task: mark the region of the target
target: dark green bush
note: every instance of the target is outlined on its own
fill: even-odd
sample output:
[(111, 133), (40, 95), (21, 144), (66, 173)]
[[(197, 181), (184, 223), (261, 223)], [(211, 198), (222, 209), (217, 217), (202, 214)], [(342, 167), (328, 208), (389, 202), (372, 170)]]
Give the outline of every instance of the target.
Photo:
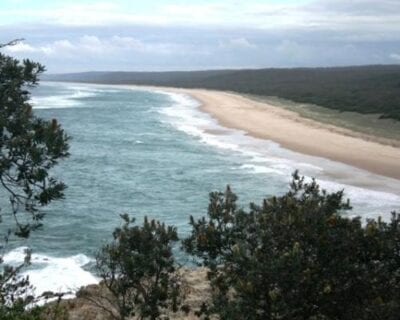
[(176, 264), (172, 251), (172, 244), (178, 240), (176, 229), (153, 220), (149, 221), (146, 217), (142, 226), (133, 225), (134, 220), (123, 214), (124, 225), (120, 228), (116, 228), (113, 234), (114, 241), (104, 246), (99, 252), (96, 259), (96, 269), (102, 280), (100, 287), (103, 288), (94, 294), (87, 292), (81, 292), (81, 297), (85, 297), (95, 305), (115, 319), (123, 320), (135, 315), (138, 319), (158, 319), (166, 309), (173, 312), (177, 311), (180, 303), (180, 280), (176, 272)]
[(213, 290), (212, 303), (205, 305), (202, 311), (207, 315), (216, 314), (222, 319), (257, 319), (261, 320), (278, 319), (296, 320), (305, 319), (344, 320), (397, 319), (400, 312), (400, 216), (394, 213), (390, 222), (386, 223), (381, 220), (368, 220), (364, 225), (359, 218), (348, 218), (343, 214), (350, 209), (349, 203), (343, 201), (343, 192), (328, 193), (320, 189), (315, 181), (307, 183), (295, 173), (290, 191), (285, 196), (266, 198), (260, 206), (251, 204), (248, 212), (236, 208), (236, 195), (228, 188), (225, 193), (211, 193), (207, 217), (196, 221), (191, 217), (192, 233), (184, 242), (185, 251), (201, 259), (203, 264), (211, 269), (208, 276)]
[[(4, 222), (0, 231), (0, 235), (3, 241), (0, 246), (0, 319), (8, 320), (21, 319), (36, 319), (34, 312), (25, 312), (25, 307), (33, 301), (28, 279), (20, 276), (21, 269), (29, 264), (29, 253), (21, 265), (16, 267), (8, 266), (3, 263), (3, 255), (10, 236), (14, 235), (25, 238), (29, 237), (31, 232), (41, 226), (44, 215), (40, 208), (55, 200), (63, 198), (63, 192), (66, 187), (63, 182), (57, 180), (50, 175), (50, 170), (61, 160), (68, 156), (68, 137), (55, 119), (49, 121), (36, 117), (29, 102), (30, 94), (28, 89), (33, 87), (37, 84), (39, 75), (44, 71), (44, 67), (28, 60), (20, 61), (0, 53), (0, 179), (1, 197), (5, 197), (5, 204), (9, 198), (9, 206), (4, 205), (0, 210), (0, 222)], [(8, 221), (2, 221), (2, 217), (7, 217)], [(13, 42), (7, 45), (16, 44)], [(0, 48), (5, 46), (0, 44)]]

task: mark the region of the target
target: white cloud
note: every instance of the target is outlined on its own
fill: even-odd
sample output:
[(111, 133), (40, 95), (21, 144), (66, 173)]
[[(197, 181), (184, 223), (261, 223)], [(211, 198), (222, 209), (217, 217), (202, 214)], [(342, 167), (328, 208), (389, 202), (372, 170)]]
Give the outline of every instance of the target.
[(144, 50), (145, 48), (145, 46), (142, 41), (139, 40), (131, 37), (129, 37), (113, 36), (111, 40), (111, 42), (115, 45), (120, 47), (121, 48), (139, 50)]
[(238, 37), (240, 38), (234, 38), (229, 40), (228, 46), (232, 47), (248, 49), (255, 49), (257, 46), (249, 42), (246, 38), (242, 37)]
[(393, 54), (390, 54), (390, 58), (392, 59), (400, 62), (400, 54), (395, 53), (391, 53)]
[(370, 31), (390, 33), (400, 32), (400, 0), (316, 0), (308, 2), (260, 3), (262, 2), (249, 0), (242, 3), (235, 1), (222, 1), (205, 4), (193, 4), (183, 3), (179, 5), (141, 5), (139, 10), (133, 5), (125, 7), (120, 4), (106, 1), (89, 4), (67, 4), (59, 2), (49, 8), (14, 10), (7, 9), (0, 12), (0, 20), (5, 19), (10, 16), (15, 17), (16, 21), (20, 20), (40, 23), (44, 21), (47, 23), (68, 26), (99, 26), (132, 24), (153, 25), (174, 25), (234, 27), (268, 29), (266, 30), (306, 29), (364, 31), (367, 35)]
[[(141, 70), (190, 69), (234, 66), (238, 67), (249, 66), (265, 67), (272, 66), (324, 66), (328, 65), (393, 63), (399, 61), (398, 44), (400, 40), (400, 0), (332, 0), (284, 1), (250, 0), (243, 2), (227, 0), (211, 1), (204, 5), (197, 5), (187, 1), (181, 1), (182, 5), (164, 5), (169, 1), (159, 1), (138, 6), (134, 4), (123, 7), (122, 1), (86, 4), (66, 1), (54, 1), (53, 5), (37, 10), (32, 9), (16, 10), (5, 9), (0, 11), (0, 43), (23, 36), (30, 42), (3, 49), (21, 58), (28, 56), (49, 66), (49, 70), (70, 70), (67, 68), (102, 70), (133, 68)], [(15, 24), (11, 25), (9, 16), (15, 16)]]
[(43, 54), (49, 56), (59, 54), (64, 54), (70, 52), (72, 53), (79, 49), (76, 45), (74, 45), (68, 40), (58, 40), (53, 42), (42, 45), (36, 45), (36, 46), (29, 44), (21, 42), (13, 46), (7, 47), (6, 51), (10, 53), (28, 54), (33, 53)]
[(101, 25), (118, 21), (119, 19), (126, 20), (126, 15), (120, 10), (119, 6), (111, 2), (99, 2), (95, 4), (72, 4), (62, 5), (38, 11), (31, 11), (31, 14), (47, 18), (50, 23), (65, 25)]
[(45, 45), (41, 46), (38, 46), (37, 51), (41, 52), (46, 55), (51, 55), (63, 53), (73, 52), (77, 48), (68, 40), (57, 40), (50, 44)]
[[(86, 36), (81, 37), (78, 44), (77, 43), (77, 47), (82, 50), (89, 53), (96, 53), (105, 52), (107, 48), (105, 43), (102, 41), (96, 36), (88, 35), (84, 35)], [(111, 46), (110, 48), (107, 49), (111, 49)]]
[(61, 49), (68, 50), (74, 49), (75, 48), (73, 44), (68, 40), (57, 40), (59, 41), (55, 41), (54, 44), (55, 46)]
[(182, 45), (174, 43), (164, 42), (153, 42), (145, 43), (138, 39), (132, 37), (120, 36), (116, 35), (106, 38), (102, 38), (92, 35), (85, 35), (72, 42), (65, 39), (34, 46), (26, 43), (19, 43), (16, 45), (5, 48), (9, 53), (26, 54), (35, 53), (47, 56), (67, 56), (82, 55), (87, 56), (105, 54), (139, 53), (166, 54), (187, 54), (191, 52), (195, 52), (201, 54), (205, 52), (189, 45)]
[(37, 49), (30, 45), (22, 42), (20, 42), (16, 44), (11, 46), (6, 47), (5, 50), (10, 53), (31, 53), (37, 51)]

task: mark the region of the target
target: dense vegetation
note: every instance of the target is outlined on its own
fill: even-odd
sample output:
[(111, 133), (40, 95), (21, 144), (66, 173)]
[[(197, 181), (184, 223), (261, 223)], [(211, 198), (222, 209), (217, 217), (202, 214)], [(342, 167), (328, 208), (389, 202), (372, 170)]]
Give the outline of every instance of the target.
[(37, 319), (34, 312), (25, 312), (25, 307), (31, 303), (34, 299), (28, 279), (20, 276), (20, 271), (30, 263), (30, 253), (27, 252), (25, 260), (18, 266), (8, 266), (3, 263), (3, 256), (11, 236), (29, 238), (31, 232), (41, 226), (44, 215), (40, 208), (55, 200), (62, 199), (64, 195), (65, 184), (51, 175), (51, 169), (61, 160), (68, 156), (68, 137), (55, 119), (48, 121), (35, 116), (29, 103), (29, 89), (37, 84), (39, 74), (44, 71), (44, 67), (39, 64), (26, 60), (22, 62), (0, 53), (0, 174), (1, 196), (5, 198), (4, 204), (9, 198), (9, 205), (0, 208), (0, 220), (3, 224), (0, 233), (1, 240), (0, 249), (0, 319), (8, 320)]
[(97, 72), (46, 76), (46, 80), (76, 81), (112, 84), (130, 84), (168, 86), (190, 88), (202, 88), (233, 91), (241, 93), (265, 96), (274, 96), (291, 100), (297, 102), (314, 104), (343, 111), (353, 111), (365, 114), (372, 113), (388, 118), (400, 120), (400, 66), (395, 64), (390, 66), (371, 66), (324, 68), (272, 69), (246, 70), (230, 70), (208, 71), (178, 72)]
[(79, 292), (79, 296), (86, 299), (114, 319), (123, 320), (133, 317), (137, 319), (149, 319), (154, 320), (159, 318), (165, 310), (177, 311), (180, 301), (180, 285), (179, 276), (175, 273), (177, 265), (172, 252), (172, 244), (178, 240), (176, 228), (162, 224), (154, 220), (149, 221), (146, 217), (142, 226), (134, 225), (135, 219), (126, 215), (122, 215), (124, 223), (122, 227), (116, 228), (113, 234), (113, 242), (102, 247), (96, 258), (96, 270), (102, 281), (101, 286), (103, 290), (98, 291), (94, 295), (91, 291), (83, 289)]
[[(266, 198), (260, 205), (250, 204), (249, 212), (237, 207), (237, 197), (228, 186), (225, 192), (211, 192), (207, 215), (199, 219), (190, 218), (191, 233), (182, 243), (182, 249), (195, 258), (194, 262), (207, 267), (211, 298), (203, 298), (203, 304), (195, 310), (183, 303), (181, 309), (191, 313), (191, 318), (238, 320), (367, 320), (375, 319), (397, 320), (400, 310), (400, 215), (393, 213), (391, 221), (369, 220), (363, 223), (360, 218), (349, 218), (344, 214), (351, 209), (349, 202), (343, 200), (343, 191), (328, 193), (320, 188), (314, 180), (307, 182), (295, 172), (288, 192), (282, 196)], [(103, 281), (101, 290), (94, 293), (86, 292), (85, 296), (102, 310), (111, 314), (113, 319), (122, 320), (134, 314), (140, 319), (164, 319), (168, 315), (173, 319), (184, 293), (176, 280), (178, 266), (172, 257), (171, 244), (177, 240), (176, 229), (146, 219), (142, 226), (134, 225), (128, 216), (123, 216), (125, 223), (114, 231), (114, 241), (101, 250), (97, 259), (97, 266)]]
[(278, 320), (301, 320), (305, 319), (334, 320), (363, 320), (378, 319), (397, 320), (400, 310), (400, 216), (393, 213), (390, 224), (379, 220), (369, 220), (364, 226), (359, 218), (346, 218), (343, 213), (350, 208), (349, 203), (343, 201), (343, 192), (328, 193), (320, 189), (316, 181), (306, 182), (295, 172), (289, 193), (282, 196), (265, 199), (261, 205), (251, 204), (248, 212), (236, 207), (237, 196), (228, 188), (224, 193), (211, 193), (207, 216), (196, 221), (191, 217), (192, 235), (183, 242), (187, 252), (196, 256), (210, 271), (208, 275), (212, 290), (212, 301), (204, 306), (202, 312), (206, 315), (218, 315), (219, 319)]
[[(314, 180), (307, 182), (295, 172), (288, 192), (282, 196), (266, 198), (260, 205), (251, 204), (248, 211), (236, 207), (237, 197), (228, 186), (225, 192), (211, 192), (207, 215), (199, 219), (190, 218), (191, 233), (182, 243), (182, 249), (195, 258), (194, 262), (207, 267), (211, 298), (203, 298), (203, 304), (195, 310), (183, 302), (181, 309), (191, 313), (191, 318), (231, 320), (367, 320), (375, 319), (397, 320), (400, 310), (400, 215), (393, 213), (390, 223), (379, 219), (362, 222), (360, 218), (349, 218), (344, 214), (351, 209), (349, 202), (343, 200), (343, 191), (328, 193), (320, 188)], [(103, 280), (100, 291), (84, 293), (86, 297), (103, 311), (110, 313), (113, 319), (122, 320), (134, 314), (140, 319), (162, 319), (178, 310), (179, 302), (184, 300), (184, 293), (176, 280), (178, 267), (172, 256), (171, 245), (177, 238), (175, 228), (146, 220), (142, 226), (131, 225), (132, 221), (128, 216), (124, 216), (124, 225), (114, 231), (114, 241), (101, 250), (97, 259), (98, 269)]]
[[(400, 313), (400, 215), (393, 213), (391, 221), (369, 220), (364, 224), (359, 218), (348, 218), (344, 214), (351, 207), (343, 198), (343, 191), (331, 193), (321, 190), (315, 181), (307, 182), (295, 172), (289, 191), (284, 196), (267, 198), (259, 205), (251, 204), (248, 211), (236, 207), (237, 197), (228, 186), (225, 192), (211, 192), (207, 215), (199, 220), (190, 219), (191, 233), (182, 242), (182, 249), (198, 263), (207, 267), (211, 296), (196, 313), (201, 318), (264, 320), (368, 320), (372, 319), (397, 320)], [(29, 103), (29, 87), (36, 85), (39, 74), (44, 70), (42, 66), (27, 60), (21, 62), (0, 53), (0, 184), (10, 200), (10, 206), (1, 208), (2, 217), (13, 220), (1, 236), (6, 241), (1, 245), (0, 262), (0, 320), (20, 320), (67, 319), (67, 310), (49, 307), (28, 309), (28, 305), (34, 301), (28, 279), (20, 277), (20, 270), (29, 263), (29, 252), (24, 263), (17, 267), (5, 266), (2, 259), (9, 236), (30, 237), (32, 230), (39, 228), (44, 216), (39, 208), (63, 197), (65, 185), (50, 175), (50, 170), (62, 159), (68, 156), (68, 137), (56, 120), (46, 121), (35, 116)], [(177, 271), (179, 267), (172, 256), (172, 245), (178, 240), (176, 228), (147, 220), (140, 226), (134, 224), (134, 220), (124, 215), (124, 224), (114, 231), (112, 242), (101, 249), (97, 258), (97, 272), (103, 278), (101, 296), (91, 296), (90, 291), (86, 297), (114, 319), (126, 319), (134, 314), (140, 319), (167, 319), (163, 313), (167, 309), (178, 311), (182, 292)], [(188, 312), (189, 307), (183, 304), (183, 311)]]

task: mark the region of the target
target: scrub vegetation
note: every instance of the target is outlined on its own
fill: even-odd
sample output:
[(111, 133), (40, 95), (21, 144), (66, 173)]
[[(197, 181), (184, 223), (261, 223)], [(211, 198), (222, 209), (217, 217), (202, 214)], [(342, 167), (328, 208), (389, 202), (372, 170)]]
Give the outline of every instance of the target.
[[(191, 318), (238, 320), (355, 320), (397, 320), (400, 313), (400, 216), (394, 212), (389, 222), (371, 219), (364, 222), (359, 218), (350, 218), (345, 213), (351, 209), (349, 201), (343, 199), (343, 191), (329, 193), (319, 187), (316, 181), (307, 181), (295, 171), (288, 193), (267, 198), (259, 204), (252, 203), (247, 210), (237, 207), (237, 197), (228, 186), (225, 192), (211, 192), (207, 214), (199, 219), (190, 218), (191, 233), (180, 241), (175, 227), (147, 219), (139, 226), (127, 215), (123, 215), (123, 225), (114, 230), (112, 242), (103, 246), (98, 252), (95, 269), (102, 280), (98, 290), (81, 290), (77, 295), (97, 307), (97, 315), (88, 317), (74, 313), (73, 319), (174, 319), (177, 312), (189, 314)], [(0, 53), (0, 172), (1, 196), (9, 200), (9, 207), (2, 207), (2, 236), (4, 241), (0, 255), (0, 320), (54, 320), (69, 319), (71, 312), (62, 301), (40, 307), (33, 307), (32, 303), (36, 302), (28, 278), (21, 276), (21, 272), (29, 264), (30, 252), (20, 266), (7, 266), (3, 259), (9, 237), (34, 237), (34, 231), (41, 226), (44, 216), (40, 209), (55, 200), (62, 199), (65, 185), (50, 174), (51, 169), (61, 160), (68, 157), (68, 137), (56, 120), (47, 121), (36, 117), (29, 103), (29, 88), (37, 84), (38, 76), (45, 68), (28, 60), (21, 62)], [(332, 102), (350, 106), (353, 100), (345, 100), (348, 89), (339, 79), (364, 79), (360, 83), (390, 96), (395, 93), (396, 71), (391, 67), (370, 67), (361, 69), (239, 71), (169, 74), (173, 78), (164, 80), (163, 85), (183, 84), (196, 86), (195, 80), (216, 79), (220, 86), (230, 84), (239, 88), (253, 88), (248, 81), (261, 81), (260, 91), (264, 84), (289, 81), (289, 73), (303, 75), (304, 83), (298, 85), (300, 92), (306, 83), (321, 81), (320, 96), (340, 97)], [(201, 303), (197, 306), (184, 301), (189, 289), (183, 285), (179, 266), (173, 255), (173, 248), (183, 251), (207, 272), (206, 282), (208, 293), (200, 296)], [(381, 107), (383, 116), (399, 117), (398, 109)], [(371, 100), (365, 99), (365, 112), (374, 112), (371, 93)], [(263, 72), (277, 75), (262, 83)], [(337, 92), (328, 89), (335, 77)], [(380, 88), (376, 83), (377, 79), (388, 79)], [(309, 95), (299, 95), (310, 100), (314, 95), (311, 90)], [(241, 78), (234, 77), (235, 72), (244, 72)], [(389, 103), (396, 104), (399, 100), (398, 95)]]
[(49, 75), (44, 78), (48, 80), (75, 81), (109, 84), (126, 84), (149, 85), (189, 88), (201, 88), (232, 91), (240, 93), (262, 96), (273, 96), (290, 100), (301, 103), (313, 104), (341, 111), (357, 112), (363, 114), (376, 114), (380, 117), (400, 120), (400, 65), (376, 65), (374, 66), (363, 66), (320, 68), (272, 69), (199, 71), (183, 72), (94, 72), (58, 75)]

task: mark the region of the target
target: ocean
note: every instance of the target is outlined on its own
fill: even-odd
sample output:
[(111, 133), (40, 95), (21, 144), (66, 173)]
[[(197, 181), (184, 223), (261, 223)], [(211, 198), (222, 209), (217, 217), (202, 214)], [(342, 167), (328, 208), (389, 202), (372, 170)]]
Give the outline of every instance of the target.
[[(385, 219), (389, 219), (391, 211), (400, 209), (400, 181), (375, 175), (346, 165), (319, 158), (302, 155), (282, 148), (276, 143), (249, 137), (245, 132), (221, 127), (215, 119), (199, 110), (199, 102), (187, 95), (140, 88), (64, 83), (42, 83), (33, 92), (31, 101), (36, 115), (47, 119), (56, 118), (72, 138), (69, 158), (59, 164), (52, 173), (68, 184), (65, 200), (56, 202), (45, 208), (46, 215), (43, 228), (34, 232), (27, 241), (12, 240), (4, 259), (8, 263), (12, 264), (22, 260), (24, 248), (29, 247), (33, 250), (32, 265), (26, 272), (39, 295), (42, 291), (76, 291), (80, 286), (98, 282), (92, 271), (93, 259), (97, 250), (110, 239), (113, 229), (121, 224), (120, 214), (127, 213), (135, 217), (140, 224), (146, 215), (177, 227), (181, 238), (189, 233), (189, 215), (197, 217), (206, 215), (209, 191), (223, 191), (228, 183), (239, 198), (240, 206), (246, 207), (249, 202), (260, 203), (264, 196), (285, 194), (293, 171), (298, 168), (304, 176), (317, 178), (323, 188), (332, 191), (344, 189), (346, 197), (350, 198), (353, 209), (349, 214), (371, 219), (381, 215)], [(177, 251), (177, 258), (184, 263), (190, 259)], [(8, 210), (2, 198), (2, 213)]]

